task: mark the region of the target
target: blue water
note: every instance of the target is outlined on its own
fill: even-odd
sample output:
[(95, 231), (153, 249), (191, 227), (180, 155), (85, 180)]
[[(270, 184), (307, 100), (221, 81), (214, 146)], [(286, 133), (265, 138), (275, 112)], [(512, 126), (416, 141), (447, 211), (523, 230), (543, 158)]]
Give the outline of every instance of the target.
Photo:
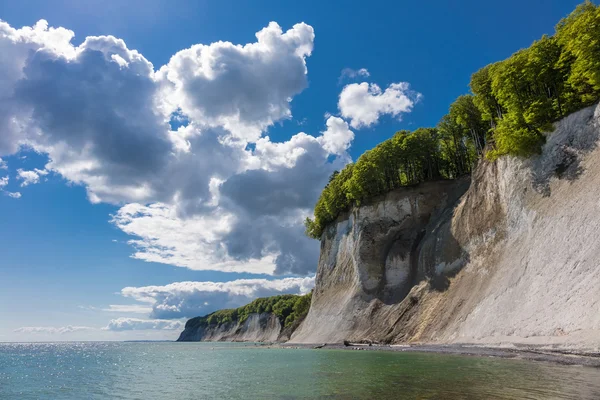
[(305, 349), (273, 349), (242, 344), (212, 343), (96, 343), (0, 344), (0, 400), (54, 399), (347, 399), (600, 399), (600, 369), (567, 366), (511, 360), (429, 354)]

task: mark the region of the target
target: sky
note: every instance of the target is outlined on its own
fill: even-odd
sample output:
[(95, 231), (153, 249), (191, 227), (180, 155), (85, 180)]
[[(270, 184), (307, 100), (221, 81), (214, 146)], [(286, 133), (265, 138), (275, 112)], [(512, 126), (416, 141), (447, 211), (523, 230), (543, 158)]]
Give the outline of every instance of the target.
[(580, 2), (568, 0), (507, 0), (501, 4), (473, 0), (420, 2), (414, 1), (205, 1), (23, 0), (0, 4), (0, 341), (34, 341), (176, 339), (187, 318), (242, 305), (257, 297), (286, 293), (306, 293), (313, 287), (320, 244), (303, 236), (303, 225), (329, 175), (398, 131), (437, 124), (455, 98), (468, 92), (469, 75), (485, 65), (505, 58), (545, 34), (552, 34), (554, 25)]

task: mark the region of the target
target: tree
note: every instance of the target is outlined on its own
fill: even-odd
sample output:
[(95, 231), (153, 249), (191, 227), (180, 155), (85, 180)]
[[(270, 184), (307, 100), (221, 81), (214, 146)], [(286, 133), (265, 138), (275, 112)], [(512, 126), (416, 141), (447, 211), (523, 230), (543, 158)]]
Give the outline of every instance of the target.
[(461, 126), (469, 132), (478, 154), (482, 154), (485, 146), (486, 141), (485, 137), (488, 129), (483, 119), (481, 111), (475, 106), (473, 95), (462, 95), (455, 100), (455, 102), (451, 104), (449, 114), (453, 121)]
[(560, 21), (556, 28), (556, 39), (562, 47), (560, 66), (570, 66), (570, 72), (567, 81), (579, 94), (580, 101), (585, 105), (596, 102), (600, 94), (600, 9), (590, 1), (586, 1), (567, 17)]

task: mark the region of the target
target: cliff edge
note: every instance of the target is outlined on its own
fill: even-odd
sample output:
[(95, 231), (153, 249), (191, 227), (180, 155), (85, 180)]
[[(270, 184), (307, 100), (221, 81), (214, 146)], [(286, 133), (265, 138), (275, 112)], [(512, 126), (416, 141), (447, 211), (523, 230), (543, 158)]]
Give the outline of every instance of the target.
[(305, 320), (292, 335), (290, 342), (311, 343), (366, 340), (389, 343), (428, 343), (543, 344), (591, 349), (600, 347), (600, 216), (600, 155), (596, 145), (600, 132), (600, 107), (593, 106), (575, 113), (555, 124), (540, 155), (526, 160), (510, 157), (501, 158), (494, 162), (480, 161), (470, 180), (432, 182), (396, 190), (351, 211), (326, 228), (321, 241), (321, 253), (311, 307)]
[(238, 321), (207, 326), (196, 324), (194, 319), (189, 320), (186, 324), (184, 331), (180, 335), (177, 341), (237, 341), (260, 342), (276, 342), (281, 332), (282, 327), (278, 317), (271, 313), (253, 313), (243, 322)]

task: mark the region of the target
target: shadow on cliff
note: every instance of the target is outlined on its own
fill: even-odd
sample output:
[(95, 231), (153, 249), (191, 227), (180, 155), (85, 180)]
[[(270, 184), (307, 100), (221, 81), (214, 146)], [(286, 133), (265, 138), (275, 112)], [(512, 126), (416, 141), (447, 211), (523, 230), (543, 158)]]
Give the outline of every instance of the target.
[(532, 162), (533, 178), (533, 186), (536, 191), (546, 197), (551, 195), (550, 182), (554, 176), (561, 180), (573, 181), (579, 178), (585, 170), (582, 164), (583, 159), (586, 154), (596, 149), (598, 145), (599, 135), (594, 122), (595, 112), (597, 105), (594, 105), (572, 114), (555, 124), (555, 130), (550, 134), (541, 154)]
[(470, 260), (470, 255), (460, 244), (452, 231), (451, 226), (455, 210), (458, 205), (458, 200), (451, 209), (446, 209), (438, 221), (433, 221), (433, 226), (425, 235), (417, 250), (417, 262), (415, 266), (417, 272), (415, 285), (424, 280), (428, 281), (430, 290), (441, 292), (446, 291), (450, 285), (450, 279), (457, 275), (460, 271)]
[[(452, 231), (452, 223), (454, 215), (463, 195), (468, 191), (472, 180), (468, 177), (458, 179), (456, 187), (447, 192), (447, 196), (443, 203), (430, 215), (424, 228), (410, 241), (404, 236), (405, 231), (399, 231), (399, 235), (394, 237), (389, 245), (385, 246), (384, 260), (395, 254), (409, 254), (409, 275), (404, 286), (396, 288), (392, 291), (383, 291), (383, 296), (377, 296), (385, 304), (390, 305), (399, 303), (408, 296), (412, 288), (427, 280), (431, 290), (442, 291), (447, 290), (450, 284), (450, 279), (456, 275), (469, 260), (469, 254), (462, 247)], [(379, 287), (385, 287), (386, 283), (385, 277)]]

